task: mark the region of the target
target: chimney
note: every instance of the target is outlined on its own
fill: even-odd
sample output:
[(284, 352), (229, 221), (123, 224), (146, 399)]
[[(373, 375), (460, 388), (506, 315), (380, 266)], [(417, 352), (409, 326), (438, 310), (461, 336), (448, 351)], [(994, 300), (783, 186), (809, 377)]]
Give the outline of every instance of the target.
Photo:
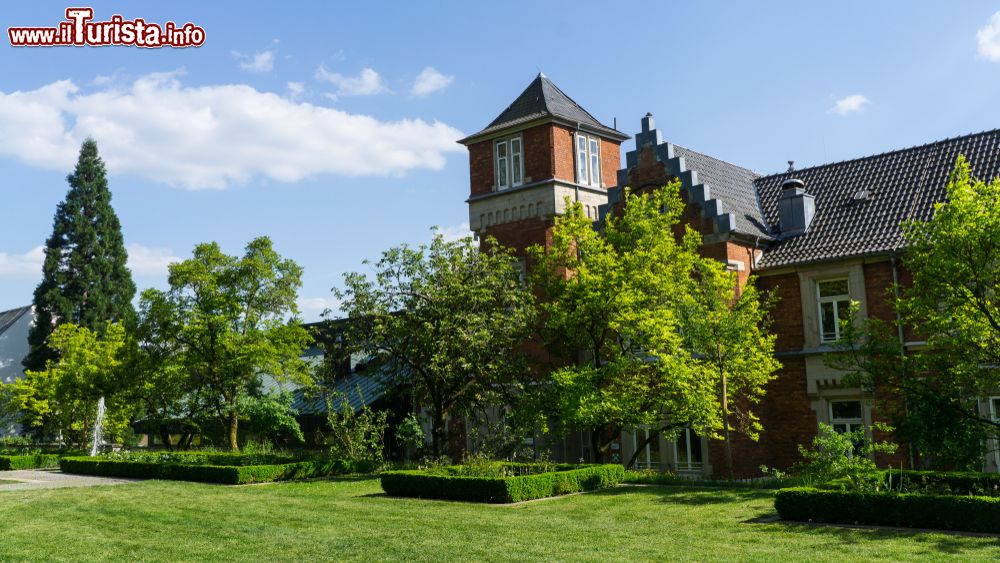
[(815, 207), (814, 196), (806, 193), (804, 182), (791, 175), (794, 173), (793, 162), (789, 161), (789, 177), (782, 184), (782, 192), (778, 202), (778, 206), (780, 226), (780, 233), (783, 238), (801, 235), (807, 232), (815, 213)]

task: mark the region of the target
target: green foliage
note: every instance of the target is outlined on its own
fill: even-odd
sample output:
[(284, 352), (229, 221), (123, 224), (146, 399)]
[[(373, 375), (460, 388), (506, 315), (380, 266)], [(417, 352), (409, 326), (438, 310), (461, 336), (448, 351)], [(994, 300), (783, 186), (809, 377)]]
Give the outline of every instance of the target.
[(349, 351), (369, 356), (368, 370), (386, 380), (388, 388), (406, 388), (430, 414), (432, 455), (441, 455), (445, 442), (445, 431), (447, 418), (465, 416), (480, 406), (506, 404), (510, 396), (519, 392), (526, 377), (525, 362), (515, 348), (528, 337), (534, 317), (533, 296), (521, 283), (513, 252), (488, 242), (486, 251), (480, 251), (470, 238), (450, 242), (436, 232), (431, 243), (415, 248), (405, 245), (384, 251), (371, 276), (354, 272), (345, 276), (344, 289), (334, 290), (350, 320), (346, 335)]
[(799, 445), (799, 453), (804, 459), (793, 468), (808, 483), (816, 484), (823, 483), (836, 479), (846, 479), (852, 490), (861, 490), (873, 487), (877, 484), (876, 472), (877, 468), (871, 456), (877, 453), (891, 454), (896, 451), (897, 445), (886, 441), (880, 442), (867, 438), (872, 429), (889, 432), (893, 429), (881, 423), (876, 423), (869, 428), (862, 428), (850, 433), (839, 433), (826, 423), (819, 423), (819, 431), (812, 443), (812, 450)]
[(347, 473), (355, 468), (350, 464), (339, 460), (329, 459), (320, 459), (297, 461), (288, 463), (257, 465), (217, 465), (119, 460), (96, 457), (65, 457), (60, 460), (60, 467), (63, 472), (69, 473), (124, 478), (177, 480), (227, 484), (243, 484), (322, 477)]
[(386, 471), (379, 475), (383, 491), (392, 496), (444, 499), (496, 503), (511, 503), (615, 486), (624, 479), (624, 469), (619, 463), (610, 465), (562, 466), (557, 471), (513, 476), (477, 476), (447, 475), (416, 470), (404, 471)]
[(145, 334), (155, 337), (148, 361), (154, 368), (150, 374), (155, 378), (144, 385), (147, 390), (165, 382), (169, 390), (179, 389), (153, 401), (160, 416), (183, 408), (176, 404), (182, 398), (215, 416), (228, 430), (228, 445), (237, 451), (241, 402), (261, 394), (261, 374), (306, 385), (311, 380), (307, 365), (298, 357), (312, 338), (295, 317), (297, 291), (301, 284), (302, 269), (294, 262), (280, 257), (267, 237), (259, 237), (248, 244), (242, 257), (225, 255), (216, 243), (199, 244), (192, 258), (170, 266), (169, 291), (146, 290), (141, 298)]
[(880, 408), (895, 420), (901, 436), (909, 442), (923, 466), (973, 469), (981, 467), (984, 443), (1000, 431), (998, 424), (979, 410), (978, 399), (1000, 388), (1000, 238), (1000, 179), (985, 182), (972, 178), (970, 162), (960, 156), (946, 186), (946, 201), (935, 205), (933, 217), (926, 221), (908, 221), (902, 225), (906, 241), (902, 265), (913, 274), (909, 288), (895, 288), (900, 297), (894, 301), (902, 323), (912, 326), (921, 339), (926, 339), (930, 353), (910, 353), (903, 347), (895, 327), (874, 319), (845, 324), (846, 331), (837, 356), (831, 358), (833, 366), (850, 372), (861, 386), (876, 389), (895, 400), (883, 400)]
[(949, 370), (951, 361), (948, 354), (907, 354), (894, 327), (878, 318), (859, 319), (859, 304), (852, 303), (848, 319), (841, 322), (841, 340), (833, 345), (835, 353), (824, 356), (825, 365), (845, 372), (843, 385), (861, 387), (876, 397), (880, 411), (894, 422), (897, 435), (911, 446), (924, 466), (956, 468), (970, 470), (982, 467), (983, 445), (994, 429), (993, 422), (979, 416), (976, 392), (958, 385)]
[(35, 454), (33, 455), (24, 455), (0, 456), (0, 471), (12, 470), (41, 469), (58, 468), (60, 456), (53, 454)]
[(108, 323), (101, 333), (68, 322), (57, 327), (47, 342), (56, 351), (58, 359), (50, 361), (43, 371), (27, 371), (25, 377), (7, 385), (26, 426), (39, 429), (51, 436), (61, 435), (70, 446), (82, 448), (88, 445), (100, 397), (105, 397), (107, 408), (104, 426), (105, 436), (116, 440), (128, 433), (128, 425), (135, 410), (129, 398), (128, 390), (129, 382), (125, 381), (122, 366), (123, 349), (126, 345), (125, 329), (120, 324)]
[[(874, 485), (873, 490), (904, 493), (914, 493), (944, 495), (1000, 496), (1000, 474), (965, 471), (930, 471), (889, 469), (873, 473), (872, 478)], [(835, 479), (816, 487), (826, 490), (849, 490), (851, 485), (844, 479)]]
[(136, 288), (126, 264), (127, 258), (119, 221), (111, 205), (111, 195), (107, 184), (105, 166), (98, 154), (96, 142), (89, 138), (83, 142), (74, 172), (66, 178), (70, 186), (64, 201), (57, 206), (51, 237), (47, 238), (42, 280), (34, 291), (35, 321), (29, 333), (30, 351), (23, 363), (26, 369), (38, 372), (46, 369), (47, 363), (58, 358), (58, 350), (49, 345), (49, 336), (59, 323), (71, 323), (91, 330), (103, 331), (108, 322), (126, 322), (133, 314), (132, 302)]
[(398, 443), (408, 452), (411, 450), (418, 452), (426, 445), (426, 438), (421, 424), (415, 413), (410, 413), (397, 426), (395, 432), (395, 436)]
[(243, 431), (250, 437), (244, 447), (248, 447), (252, 443), (256, 443), (258, 448), (263, 444), (270, 444), (276, 441), (287, 443), (303, 443), (305, 439), (297, 420), (298, 411), (292, 407), (294, 396), (289, 392), (273, 392), (258, 397), (246, 396), (241, 398), (237, 405), (243, 424)]
[(676, 182), (647, 195), (627, 194), (622, 217), (609, 216), (602, 233), (596, 232), (579, 203), (567, 203), (567, 214), (556, 219), (550, 247), (532, 247), (532, 282), (542, 290), (543, 336), (547, 349), (559, 354), (566, 365), (552, 374), (552, 398), (558, 418), (574, 426), (590, 428), (596, 450), (607, 451), (612, 439), (625, 429), (645, 427), (668, 433), (689, 425), (703, 435), (717, 437), (724, 426), (722, 379), (728, 379), (729, 414), (737, 414), (738, 427), (754, 437), (760, 429), (755, 416), (743, 408), (757, 401), (778, 365), (771, 356), (774, 338), (766, 333), (763, 323), (767, 305), (752, 287), (738, 295), (736, 278), (716, 261), (699, 256), (700, 235), (689, 227), (680, 228), (682, 206)]
[[(376, 468), (380, 468), (384, 463), (384, 435), (388, 425), (388, 411), (375, 411), (365, 404), (357, 413), (346, 398), (341, 396), (327, 400), (330, 452), (333, 457)], [(360, 390), (358, 390), (359, 396), (364, 404)]]
[(804, 487), (779, 490), (776, 494), (774, 504), (782, 519), (798, 521), (831, 522), (969, 531), (973, 532), (1000, 533), (1000, 497), (967, 496), (827, 491)]

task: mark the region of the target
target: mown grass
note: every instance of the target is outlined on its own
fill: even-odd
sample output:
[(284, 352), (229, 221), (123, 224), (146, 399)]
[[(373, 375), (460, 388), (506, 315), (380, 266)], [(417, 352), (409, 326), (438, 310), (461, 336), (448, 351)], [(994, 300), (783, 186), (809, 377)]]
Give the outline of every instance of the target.
[(790, 560), (938, 560), (949, 556), (969, 560), (1000, 560), (1000, 538), (906, 531), (861, 529), (761, 521), (774, 519), (772, 492), (759, 490), (705, 489), (654, 486), (630, 487), (506, 506), (386, 497), (374, 479), (347, 479), (237, 487), (152, 481), (119, 486), (0, 492), (0, 516), (3, 522), (0, 560), (142, 560), (197, 561), (212, 560), (405, 560), (409, 561), (472, 560)]

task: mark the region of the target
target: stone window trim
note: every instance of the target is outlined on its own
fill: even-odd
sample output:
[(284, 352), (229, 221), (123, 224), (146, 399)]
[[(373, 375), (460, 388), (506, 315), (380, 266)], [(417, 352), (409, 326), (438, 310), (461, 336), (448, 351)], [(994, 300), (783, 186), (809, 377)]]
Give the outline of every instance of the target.
[(500, 191), (524, 185), (524, 149), (523, 138), (519, 135), (493, 140), (494, 176), (494, 191)]
[(817, 299), (817, 313), (819, 321), (820, 342), (826, 344), (840, 341), (841, 322), (848, 317), (851, 301), (850, 282), (849, 277), (843, 277), (820, 279), (815, 280), (815, 288)]
[(833, 280), (848, 279), (848, 295), (850, 300), (859, 304), (858, 314), (859, 318), (865, 318), (867, 314), (865, 281), (863, 263), (859, 261), (855, 263), (848, 263), (804, 269), (798, 272), (803, 323), (804, 350), (827, 351), (834, 341), (822, 339), (819, 293), (819, 283)]

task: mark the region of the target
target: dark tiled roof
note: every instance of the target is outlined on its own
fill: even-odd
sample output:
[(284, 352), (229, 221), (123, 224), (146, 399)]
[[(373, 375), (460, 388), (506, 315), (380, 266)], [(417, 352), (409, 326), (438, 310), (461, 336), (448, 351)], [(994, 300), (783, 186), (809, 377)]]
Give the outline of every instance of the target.
[(463, 142), (520, 124), (547, 117), (558, 118), (586, 126), (598, 133), (621, 139), (628, 138), (624, 134), (601, 123), (563, 92), (541, 72), (516, 99), (495, 119), (484, 129), (458, 142)]
[(696, 171), (699, 182), (709, 187), (711, 196), (723, 202), (725, 212), (734, 214), (736, 218), (736, 232), (770, 239), (770, 228), (765, 220), (753, 181), (760, 176), (751, 170), (705, 155), (673, 143), (674, 155), (685, 159), (685, 169)]
[(0, 313), (0, 334), (2, 334), (6, 331), (23, 315), (31, 312), (32, 306), (30, 305), (22, 307), (1, 312)]
[[(959, 155), (963, 155), (971, 162), (973, 177), (986, 180), (1000, 176), (1000, 130), (993, 130), (857, 159), (797, 170), (792, 175), (805, 182), (806, 192), (815, 196), (816, 213), (808, 231), (802, 235), (779, 240), (766, 248), (759, 268), (769, 268), (889, 252), (901, 247), (903, 239), (900, 223), (907, 219), (927, 220), (932, 217), (934, 203), (945, 200), (945, 185)], [(778, 225), (777, 201), (781, 192), (781, 183), (790, 176), (786, 173), (757, 178), (755, 182), (768, 225)], [(856, 194), (867, 191), (867, 198), (856, 198)]]

